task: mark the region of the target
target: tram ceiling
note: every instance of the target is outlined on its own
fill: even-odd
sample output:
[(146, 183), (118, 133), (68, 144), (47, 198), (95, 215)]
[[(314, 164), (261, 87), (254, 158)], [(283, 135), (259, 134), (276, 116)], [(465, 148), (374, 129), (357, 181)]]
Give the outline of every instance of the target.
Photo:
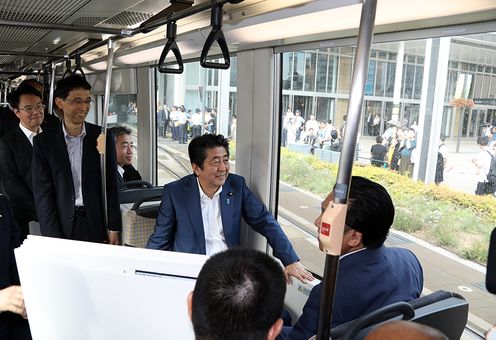
[[(212, 0), (170, 0), (171, 5), (168, 12), (165, 8), (169, 5), (167, 1), (147, 0), (108, 0), (104, 2), (99, 0), (5, 0), (0, 2), (0, 50), (16, 52), (11, 55), (4, 54), (0, 55), (0, 70), (7, 71), (37, 70), (51, 58), (42, 54), (54, 54), (55, 58), (70, 54), (72, 58), (75, 52), (81, 50), (87, 41), (97, 40), (101, 41), (106, 39), (109, 35), (115, 37), (124, 37), (137, 33), (140, 24), (144, 23), (150, 27), (149, 31), (153, 30), (161, 25), (153, 26), (153, 21), (160, 22), (171, 12), (175, 14), (192, 5), (199, 6), (203, 4), (211, 4)], [(261, 3), (271, 3), (271, 10), (283, 7), (299, 5), (312, 0), (256, 0), (233, 0), (228, 2), (235, 4), (243, 1), (245, 6), (255, 5)], [(179, 32), (209, 26), (208, 19), (211, 13), (202, 13), (181, 20), (180, 26), (187, 26), (186, 30), (180, 27)], [(227, 3), (225, 7), (227, 18), (235, 5)], [(221, 3), (222, 0), (216, 0), (215, 3)], [(102, 43), (102, 51), (106, 44)], [(5, 78), (0, 75), (0, 80)], [(139, 34), (140, 38), (145, 35)]]
[[(116, 64), (122, 63), (131, 64), (157, 63), (166, 41), (167, 7), (171, 4), (166, 0), (58, 0), (2, 0), (0, 4), (0, 51), (14, 51), (12, 55), (0, 54), (0, 71), (38, 71), (49, 61), (69, 55), (73, 57), (83, 52), (83, 65), (98, 64), (105, 60), (106, 48), (104, 40), (110, 36), (119, 37), (116, 49)], [(245, 0), (239, 4), (234, 0), (224, 5), (223, 28), (229, 51), (239, 51), (252, 48), (304, 43), (354, 36), (358, 22), (356, 12), (361, 0)], [(408, 0), (379, 0), (375, 32), (379, 33), (469, 23), (478, 20), (496, 20), (496, 2), (492, 0), (441, 0), (434, 3), (429, 0), (417, 0), (414, 5)], [(177, 21), (177, 45), (185, 59), (198, 58), (211, 29), (210, 11), (203, 11)], [(176, 8), (173, 12), (186, 10), (193, 0), (169, 0)], [(212, 0), (194, 0), (193, 7), (211, 4)], [(144, 53), (150, 61), (140, 63), (133, 55), (141, 57)], [(149, 30), (144, 30), (140, 25), (148, 25)], [(220, 50), (213, 49), (213, 54), (220, 54)], [(0, 81), (7, 78), (0, 74)], [(89, 66), (88, 70), (98, 70)]]

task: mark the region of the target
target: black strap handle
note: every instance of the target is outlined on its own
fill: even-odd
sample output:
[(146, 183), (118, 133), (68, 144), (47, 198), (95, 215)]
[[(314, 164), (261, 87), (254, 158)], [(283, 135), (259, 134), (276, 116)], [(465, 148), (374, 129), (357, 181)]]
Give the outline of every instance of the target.
[(76, 65), (73, 71), (72, 72), (73, 75), (77, 73), (75, 72), (79, 72), (82, 76), (84, 79), (85, 77), (85, 75), (81, 66), (81, 59), (80, 55), (77, 55), (75, 58)]
[[(201, 54), (200, 61), (200, 65), (205, 68), (220, 69), (228, 69), (230, 66), (230, 59), (228, 47), (222, 29), (222, 25), (223, 9), (221, 5), (214, 5), (212, 8), (211, 17), (211, 21), (212, 29), (206, 41)], [(224, 59), (224, 63), (208, 62), (207, 59), (208, 54), (213, 45), (216, 41), (219, 45)]]
[(62, 78), (66, 78), (64, 77), (69, 76), (73, 74), (71, 69), (72, 65), (71, 67), (71, 61), (70, 59), (66, 59), (66, 69), (62, 77)]
[[(159, 72), (164, 73), (180, 74), (184, 71), (183, 61), (179, 49), (175, 40), (177, 32), (177, 26), (175, 22), (170, 22), (167, 26), (167, 42), (162, 52), (159, 60), (158, 69)], [(165, 61), (167, 55), (171, 50), (176, 58), (177, 68), (171, 67), (167, 67)], [(168, 65), (174, 64), (173, 61), (172, 63), (168, 63)]]

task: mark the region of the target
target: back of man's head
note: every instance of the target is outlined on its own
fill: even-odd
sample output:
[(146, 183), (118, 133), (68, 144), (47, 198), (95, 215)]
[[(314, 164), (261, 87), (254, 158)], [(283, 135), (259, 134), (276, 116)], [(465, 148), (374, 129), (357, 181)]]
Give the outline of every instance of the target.
[(353, 176), (351, 182), (346, 220), (346, 226), (347, 226), (362, 233), (362, 242), (365, 247), (372, 248), (377, 248), (381, 246), (386, 239), (394, 219), (395, 209), (390, 196), (384, 187), (377, 183), (365, 178), (357, 176)]
[(190, 313), (195, 333), (197, 339), (219, 340), (223, 339), (252, 340), (274, 338), (279, 334), (282, 325), (280, 318), (282, 314), (286, 287), (286, 283), (281, 266), (269, 256), (257, 250), (238, 248), (233, 248), (212, 256), (204, 265), (199, 275), (189, 303)]
[(394, 340), (398, 339), (407, 340), (447, 340), (448, 338), (440, 331), (431, 327), (413, 322), (406, 321), (400, 320), (402, 321), (394, 321), (385, 323), (377, 327), (366, 336), (365, 340)]

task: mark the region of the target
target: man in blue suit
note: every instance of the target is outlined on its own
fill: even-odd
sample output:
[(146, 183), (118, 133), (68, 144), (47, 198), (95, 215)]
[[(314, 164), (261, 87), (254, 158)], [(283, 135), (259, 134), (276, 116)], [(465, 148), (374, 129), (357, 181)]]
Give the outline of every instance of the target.
[(228, 140), (221, 135), (207, 134), (193, 139), (187, 147), (194, 174), (186, 176), (165, 186), (154, 232), (149, 239), (147, 248), (211, 255), (232, 247), (240, 245), (240, 230), (241, 216), (256, 231), (265, 236), (274, 251), (274, 255), (279, 258), (285, 267), (285, 274), (288, 281), (291, 275), (305, 282), (314, 278), (302, 265), (291, 244), (279, 225), (260, 200), (249, 190), (243, 177), (229, 173), (229, 149)]
[[(419, 297), (423, 287), (423, 274), (421, 266), (414, 254), (409, 250), (401, 248), (385, 247), (383, 244), (386, 239), (394, 219), (394, 207), (391, 198), (385, 188), (378, 184), (362, 177), (353, 176), (351, 182), (343, 240), (334, 300), (331, 327), (353, 320), (363, 315), (395, 302), (412, 300)], [(293, 328), (285, 327), (279, 339), (308, 339), (317, 333), (322, 285), (318, 284), (313, 289), (303, 309), (303, 313)], [(322, 212), (333, 201), (334, 195), (332, 191), (322, 203)], [(322, 214), (315, 220), (315, 225), (319, 228), (321, 224)]]

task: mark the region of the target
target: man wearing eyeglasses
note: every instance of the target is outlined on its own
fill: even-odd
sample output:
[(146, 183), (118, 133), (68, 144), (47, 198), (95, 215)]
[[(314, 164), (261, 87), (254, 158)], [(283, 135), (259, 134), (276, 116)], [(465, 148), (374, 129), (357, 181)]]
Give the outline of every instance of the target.
[(121, 219), (117, 188), (115, 151), (113, 138), (106, 138), (105, 154), (106, 164), (107, 213), (104, 213), (102, 193), (102, 175), (100, 167), (100, 156), (97, 146), (102, 127), (84, 121), (92, 104), (90, 84), (80, 75), (72, 75), (58, 81), (55, 93), (55, 104), (63, 113), (64, 118), (60, 124), (34, 138), (32, 167), (33, 179), (33, 189), (42, 235), (46, 236), (102, 243), (118, 244), (121, 227)]
[(32, 144), (35, 136), (42, 131), (41, 125), (44, 118), (44, 108), (41, 95), (36, 89), (30, 86), (24, 85), (11, 93), (11, 105), (15, 114), (19, 119), (17, 126), (3, 136), (0, 140), (0, 174), (2, 191), (10, 201), (13, 207), (14, 215), (15, 219), (22, 229), (22, 240), (26, 237), (29, 232), (29, 221), (38, 221), (36, 213), (33, 194), (31, 172)]

